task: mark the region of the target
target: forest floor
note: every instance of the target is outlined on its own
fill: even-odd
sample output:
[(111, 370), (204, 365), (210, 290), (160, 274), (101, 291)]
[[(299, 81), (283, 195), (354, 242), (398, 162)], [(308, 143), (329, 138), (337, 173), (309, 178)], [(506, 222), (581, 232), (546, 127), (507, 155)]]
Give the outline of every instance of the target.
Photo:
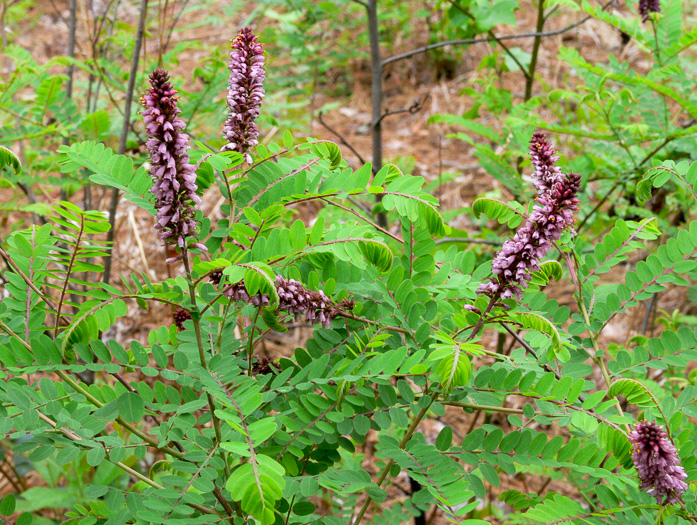
[[(464, 88), (475, 87), (482, 76), (478, 68), (481, 59), (493, 51), (496, 43), (467, 47), (461, 59), (446, 72), (440, 71), (426, 53), (387, 67), (385, 79), (385, 109), (393, 110), (410, 107), (416, 100), (423, 102), (423, 109), (413, 114), (403, 113), (383, 120), (384, 156), (386, 161), (398, 159), (412, 166), (413, 174), (422, 176), (429, 182), (442, 181), (434, 192), (445, 211), (470, 206), (474, 199), (487, 192), (497, 192), (505, 199), (510, 197), (499, 183), (481, 169), (469, 144), (449, 135), (460, 130), (441, 124), (428, 124), (430, 116), (441, 113), (463, 114), (471, 108), (472, 99), (461, 93)], [(371, 137), (367, 131), (371, 120), (370, 67), (367, 57), (352, 60), (342, 73), (350, 79), (350, 97), (330, 96), (331, 84), (317, 89), (309, 106), (316, 109), (335, 103), (340, 107), (326, 112), (322, 118), (328, 127), (321, 124), (316, 113), (311, 115), (305, 135), (338, 141), (341, 136), (366, 160), (371, 160)], [(643, 54), (630, 42), (624, 46), (616, 30), (592, 18), (569, 32), (544, 39), (540, 51), (535, 88), (544, 85), (546, 89), (565, 88), (575, 77), (556, 57), (560, 46), (572, 46), (591, 62), (604, 63), (611, 54), (642, 68)], [(130, 202), (122, 201), (117, 219), (114, 275), (147, 272), (154, 278), (166, 278), (173, 271), (157, 253), (163, 250), (153, 232), (150, 217), (138, 211)], [(14, 43), (30, 51), (38, 62), (66, 53), (68, 0), (38, 2), (28, 18), (15, 28)], [(489, 495), (481, 508), (488, 514), (486, 507), (499, 507), (493, 515), (504, 516), (505, 510), (497, 496), (508, 488), (543, 494), (551, 492), (577, 496), (565, 481), (563, 472), (524, 472), (511, 477), (501, 472), (501, 487), (486, 486)], [(198, 40), (202, 49), (181, 55), (174, 70), (186, 76), (206, 53), (208, 46), (219, 46), (233, 35), (221, 32), (221, 27), (200, 26), (173, 33), (172, 42)], [(129, 316), (119, 321), (112, 337), (123, 340), (135, 338), (145, 341), (150, 330), (159, 327), (171, 313), (166, 309), (152, 309), (147, 312), (134, 308)], [(443, 425), (452, 425), (456, 442), (484, 420), (483, 415), (451, 409), (442, 417), (424, 422), (422, 428), (428, 439), (434, 440)], [(641, 329), (644, 313), (640, 306), (637, 313), (618, 316), (605, 332), (604, 344), (624, 341)], [(273, 359), (290, 354), (310, 333), (302, 328), (268, 339), (261, 350)], [(426, 20), (415, 19), (408, 35), (396, 34), (390, 50), (382, 49), (384, 54), (396, 54), (427, 44)], [(537, 11), (525, 0), (517, 14), (518, 27), (501, 26), (496, 29), (499, 34), (534, 31)], [(512, 71), (500, 75), (500, 86), (512, 90), (515, 103), (523, 100), (524, 77), (520, 72)], [(549, 286), (548, 295), (575, 311), (571, 284), (563, 282)], [(582, 13), (570, 12), (552, 18), (545, 29), (559, 29), (584, 18)], [(661, 297), (659, 307), (670, 312), (683, 303), (684, 295), (668, 289)], [(408, 480), (398, 477), (390, 489), (393, 498), (400, 499), (410, 492)], [(369, 439), (364, 448), (366, 470), (375, 471), (374, 440)], [(129, 3), (124, 3), (119, 18), (133, 25), (138, 11)], [(464, 214), (451, 220), (451, 226), (466, 230), (471, 227)], [(85, 2), (78, 2), (82, 8), (77, 25), (90, 23), (90, 15)], [(486, 420), (509, 430), (508, 421), (498, 413)], [(362, 162), (346, 148), (342, 148), (348, 164), (355, 168)], [(209, 195), (203, 203), (213, 212), (219, 209), (219, 199)], [(430, 513), (428, 523), (439, 524), (448, 522), (441, 514)], [(88, 40), (78, 37), (78, 57), (89, 49)], [(496, 334), (487, 332), (485, 340), (492, 350), (496, 348)], [(12, 491), (12, 485), (0, 479), (0, 493)], [(523, 49), (530, 50), (532, 39), (518, 42)], [(155, 49), (154, 37), (146, 42), (146, 50)], [(483, 519), (493, 524), (504, 523), (489, 515)], [(564, 434), (567, 430), (550, 427), (547, 432)], [(501, 124), (490, 115), (487, 123), (495, 127)], [(15, 198), (6, 190), (1, 190), (0, 198)], [(523, 404), (524, 400), (511, 398), (509, 405)], [(106, 210), (106, 199), (95, 197)], [(18, 218), (14, 218), (2, 229), (9, 229)], [(210, 13), (198, 12), (203, 22)], [(238, 20), (226, 25), (236, 29)], [(621, 276), (611, 274), (606, 277), (613, 280)], [(477, 246), (478, 250), (494, 248)], [(619, 9), (629, 13), (625, 5)]]

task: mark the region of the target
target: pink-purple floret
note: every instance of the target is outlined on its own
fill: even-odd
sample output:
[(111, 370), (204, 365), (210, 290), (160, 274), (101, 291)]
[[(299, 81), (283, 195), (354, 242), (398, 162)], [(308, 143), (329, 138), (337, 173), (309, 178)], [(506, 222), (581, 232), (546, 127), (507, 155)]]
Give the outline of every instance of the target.
[[(161, 68), (156, 68), (150, 76), (150, 87), (141, 99), (144, 109), (142, 113), (148, 139), (146, 145), (150, 155), (150, 173), (154, 182), (151, 192), (156, 197), (155, 206), (157, 211), (155, 228), (160, 230), (159, 236), (167, 243), (176, 246), (181, 251), (177, 256), (167, 259), (167, 262), (173, 262), (183, 257), (181, 250), (187, 246), (187, 237), (194, 235), (196, 229), (195, 214), (201, 199), (196, 193), (197, 188), (195, 168), (189, 161), (189, 136), (183, 132), (185, 124), (179, 115), (177, 91), (170, 85), (168, 72)], [(205, 250), (205, 245), (195, 242), (190, 246)]]
[(222, 150), (235, 151), (244, 155), (247, 161), (252, 162), (248, 150), (258, 144), (259, 131), (255, 122), (260, 113), (260, 106), (265, 94), (263, 83), (265, 79), (263, 44), (257, 42), (257, 38), (249, 27), (244, 27), (233, 41), (230, 55), (229, 68), (230, 73), (227, 99), (228, 111), (228, 116), (224, 126), (224, 136), (228, 143), (224, 146)]
[(572, 225), (574, 219), (573, 215), (578, 206), (576, 195), (580, 186), (580, 176), (573, 173), (564, 174), (555, 164), (558, 157), (542, 132), (535, 132), (531, 141), (530, 152), (533, 168), (533, 182), (538, 190), (537, 201), (524, 225), (518, 229), (513, 238), (505, 241), (501, 249), (496, 255), (492, 264), (493, 279), (479, 286), (478, 292), (493, 296), (498, 295), (504, 299), (515, 297), (521, 299), (522, 289), (527, 287), (532, 278), (531, 273), (540, 269), (540, 261), (560, 238), (564, 230)]
[(676, 448), (668, 438), (663, 426), (659, 426), (653, 421), (643, 421), (636, 424), (634, 429), (629, 435), (629, 439), (633, 446), (632, 458), (641, 483), (640, 488), (656, 498), (658, 504), (664, 504), (679, 503), (681, 496), (688, 488), (684, 480), (687, 476), (682, 466), (680, 466)]
[(639, 13), (642, 18), (642, 22), (646, 22), (649, 18), (651, 13), (660, 13), (661, 9), (660, 0), (639, 0)]
[(299, 281), (292, 279), (285, 280), (281, 275), (276, 277), (276, 289), (279, 296), (279, 309), (284, 310), (293, 315), (297, 319), (304, 315), (307, 321), (313, 323), (320, 322), (324, 328), (329, 328), (333, 319), (337, 313), (331, 300), (325, 295), (323, 291), (314, 291), (306, 289)]

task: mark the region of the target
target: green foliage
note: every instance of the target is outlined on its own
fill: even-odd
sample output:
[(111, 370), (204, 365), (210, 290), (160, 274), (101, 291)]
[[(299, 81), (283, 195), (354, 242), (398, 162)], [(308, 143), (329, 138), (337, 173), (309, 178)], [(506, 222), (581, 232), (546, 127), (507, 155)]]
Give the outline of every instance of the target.
[(61, 165), (61, 172), (68, 173), (84, 168), (93, 173), (89, 178), (92, 183), (111, 186), (124, 192), (125, 198), (132, 201), (139, 206), (153, 214), (152, 197), (148, 192), (152, 182), (147, 170), (142, 167), (134, 171), (132, 158), (114, 154), (111, 149), (105, 148), (103, 144), (94, 142), (82, 142), (58, 148), (61, 155), (58, 160)]
[(523, 217), (523, 212), (515, 202), (511, 205), (506, 204), (494, 199), (482, 197), (477, 199), (473, 202), (472, 209), (474, 215), (478, 218), (485, 214), (488, 218), (497, 220), (500, 224), (507, 223), (510, 228), (515, 228), (520, 224)]

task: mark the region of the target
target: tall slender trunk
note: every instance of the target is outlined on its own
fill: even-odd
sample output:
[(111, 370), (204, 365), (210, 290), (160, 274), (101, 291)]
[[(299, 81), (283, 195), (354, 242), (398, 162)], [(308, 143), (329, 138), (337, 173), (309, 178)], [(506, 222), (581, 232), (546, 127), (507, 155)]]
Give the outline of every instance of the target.
[[(124, 118), (118, 150), (121, 155), (125, 153), (128, 134), (130, 127), (131, 108), (133, 96), (138, 69), (139, 61), (145, 27), (145, 21), (147, 12), (148, 0), (142, 0), (130, 71), (126, 93), (126, 97), (124, 109)], [(115, 187), (112, 191), (109, 213), (109, 222), (111, 226), (107, 234), (107, 244), (112, 243), (114, 238), (115, 220), (119, 199), (119, 190)], [(113, 255), (113, 245), (111, 253), (105, 258), (103, 282), (108, 283), (110, 279)]]
[(527, 78), (526, 76), (525, 95), (525, 101), (527, 101), (531, 98), (535, 72), (542, 35), (538, 34), (542, 33), (545, 21), (544, 10), (544, 0), (538, 0), (538, 14), (536, 28), (536, 33), (538, 33), (534, 38), (532, 53)]
[[(383, 90), (382, 81), (383, 67), (380, 55), (378, 15), (377, 6), (378, 0), (368, 0), (366, 7), (368, 19), (368, 26), (370, 45), (372, 80), (371, 90), (372, 102), (372, 118), (371, 129), (373, 174), (377, 173), (382, 167), (382, 134), (381, 125)], [(377, 214), (377, 223), (383, 228), (387, 227), (386, 215), (381, 212)], [(376, 195), (376, 202), (382, 201), (382, 195)]]
[[(77, 0), (70, 0), (69, 6), (68, 37), (67, 56), (72, 59), (75, 55), (76, 27), (76, 20)], [(66, 85), (66, 99), (72, 99), (73, 86), (74, 80), (74, 66), (71, 62), (66, 69), (66, 75), (69, 77)], [(60, 196), (61, 200), (66, 200), (67, 196), (63, 187), (60, 188)], [(70, 136), (65, 136), (62, 141), (62, 145), (69, 145), (70, 141)], [(65, 174), (62, 174), (62, 178), (65, 178)]]

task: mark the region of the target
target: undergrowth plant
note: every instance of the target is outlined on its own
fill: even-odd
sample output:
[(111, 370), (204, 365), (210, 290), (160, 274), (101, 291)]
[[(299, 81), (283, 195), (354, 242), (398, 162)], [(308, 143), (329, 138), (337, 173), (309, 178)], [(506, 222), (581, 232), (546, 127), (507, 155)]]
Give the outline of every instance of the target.
[[(95, 135), (24, 160), (10, 148), (0, 147), (0, 165), (14, 185), (34, 163), (60, 168), (64, 188), (73, 179), (118, 191), (146, 217), (168, 251), (169, 279), (134, 273), (102, 282), (103, 262), (112, 248), (105, 240), (110, 226), (105, 213), (67, 200), (23, 209), (46, 217), (27, 228), (17, 228), (2, 242), (4, 293), (0, 307), (0, 426), (8, 469), (36, 469), (46, 483), (32, 488), (20, 484), (0, 502), (0, 513), (24, 524), (206, 523), (323, 524), (402, 523), (429, 518), (481, 525), (490, 517), (508, 523), (697, 524), (695, 444), (697, 335), (693, 324), (669, 318), (660, 334), (647, 332), (609, 346), (603, 331), (633, 314), (663, 290), (689, 287), (697, 266), (697, 223), (689, 218), (697, 181), (692, 149), (682, 139), (691, 127), (677, 124), (670, 111), (693, 110), (678, 52), (695, 40), (666, 29), (662, 18), (649, 15), (661, 64), (650, 76), (630, 75), (615, 61), (605, 68), (589, 64), (569, 49), (562, 54), (584, 72), (595, 95), (561, 92), (553, 101), (576, 98), (579, 122), (544, 126), (530, 114), (539, 98), (511, 111), (511, 151), (488, 167), (521, 202), (482, 197), (473, 202), (472, 215), (498, 222), (505, 241), (491, 261), (455, 244), (436, 244), (452, 231), (421, 176), (405, 175), (392, 163), (374, 173), (370, 162), (352, 170), (335, 143), (281, 132), (281, 143), (262, 142), (254, 120), (264, 111), (265, 54), (252, 30), (245, 27), (234, 41), (230, 55), (226, 121), (212, 147), (188, 135), (185, 88), (162, 67), (152, 69), (133, 137), (136, 155), (117, 154)], [(616, 218), (602, 238), (593, 243), (583, 234), (590, 209), (588, 193), (596, 180), (599, 187), (636, 187), (636, 216)], [(534, 127), (586, 137), (587, 110), (608, 114), (606, 150), (591, 162), (561, 162), (550, 139)], [(616, 126), (625, 100), (639, 100), (644, 115), (660, 113), (664, 124), (646, 125), (653, 151), (645, 162), (635, 162), (644, 142), (627, 142), (633, 128)], [(668, 222), (664, 209), (648, 210), (638, 205), (666, 187), (680, 188), (685, 220)], [(160, 324), (143, 340), (111, 336), (120, 319), (148, 310)], [(284, 356), (268, 359), (264, 341), (300, 330), (302, 343)], [(583, 8), (652, 46), (647, 32), (583, 3)], [(645, 166), (652, 157), (670, 143), (691, 158)], [(379, 225), (370, 208), (378, 196), (389, 227)], [(464, 412), (470, 424), (464, 435), (447, 422)], [(476, 123), (467, 128), (503, 143), (503, 136)], [(569, 291), (565, 305), (547, 295), (559, 284)], [(45, 107), (75, 104), (49, 92)], [(540, 489), (514, 483), (519, 476), (541, 479)], [(24, 142), (41, 130), (33, 120), (31, 130), (16, 126)], [(10, 50), (26, 65), (21, 74), (37, 73), (26, 55)], [(71, 131), (76, 121), (65, 116), (51, 124)], [(610, 80), (631, 86), (618, 93), (604, 87)], [(34, 81), (46, 89), (54, 84), (41, 71)], [(548, 483), (563, 481), (567, 491), (544, 491)], [(480, 147), (478, 153), (492, 164), (495, 154)], [(220, 201), (220, 215), (204, 203)], [(494, 488), (501, 507), (490, 505)]]

